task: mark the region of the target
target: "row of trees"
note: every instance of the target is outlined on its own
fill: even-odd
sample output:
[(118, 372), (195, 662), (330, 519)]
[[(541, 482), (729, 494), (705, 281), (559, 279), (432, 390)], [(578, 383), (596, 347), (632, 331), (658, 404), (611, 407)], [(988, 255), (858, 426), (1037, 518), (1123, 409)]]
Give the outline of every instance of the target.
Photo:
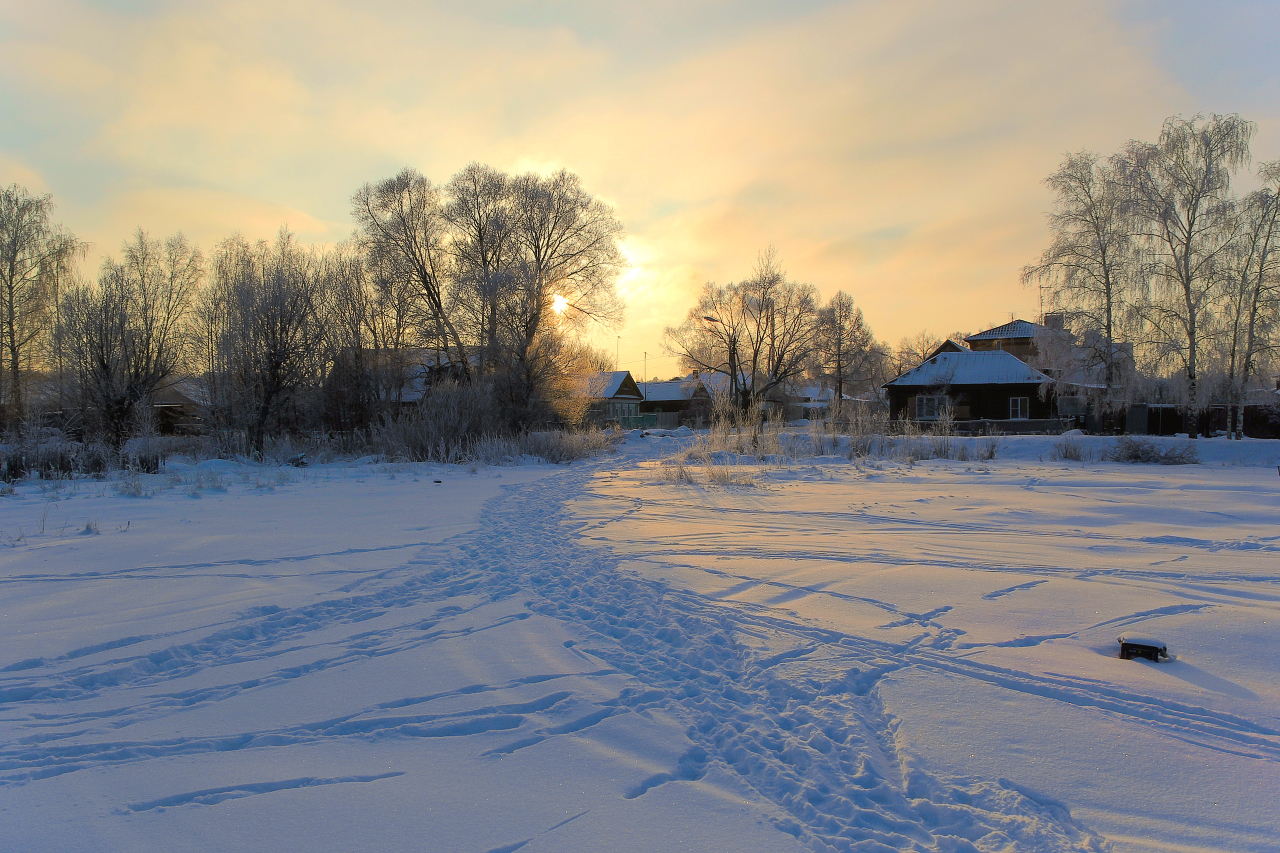
[(679, 326), (666, 328), (666, 347), (680, 358), (684, 368), (723, 377), (727, 392), (743, 411), (780, 389), (805, 382), (822, 384), (832, 391), (836, 400), (873, 388), (889, 377), (893, 364), (888, 348), (876, 340), (861, 311), (843, 290), (822, 306), (816, 287), (788, 280), (772, 248), (762, 253), (750, 278), (722, 285), (706, 283), (697, 303)]
[(553, 417), (575, 377), (607, 365), (608, 357), (583, 345), (579, 333), (588, 323), (617, 324), (623, 313), (614, 285), (624, 262), (617, 245), (623, 230), (608, 206), (591, 196), (572, 173), (514, 176), (473, 163), (440, 187), (412, 169), (359, 189), (352, 198), (353, 238), (329, 250), (303, 246), (284, 228), (272, 243), (231, 235), (206, 256), (181, 235), (158, 241), (140, 230), (100, 270), (95, 282), (84, 281), (75, 265), (88, 247), (51, 221), (52, 201), (15, 185), (0, 191), (0, 344), (5, 356), (0, 408), (8, 432), (56, 412), (118, 446), (145, 424), (156, 391), (179, 382), (195, 392), (214, 426), (239, 431), (258, 454), (268, 433), (290, 425), (364, 426), (399, 407), (412, 383), (446, 378), (478, 387), (497, 404), (495, 429), (516, 430)]
[[(1132, 141), (1108, 159), (1086, 151), (1068, 155), (1046, 182), (1055, 194), (1055, 211), (1050, 215), (1051, 243), (1036, 263), (1024, 268), (1023, 281), (1042, 285), (1047, 310), (1062, 312), (1087, 349), (1088, 361), (1100, 376), (1102, 406), (1120, 406), (1133, 388), (1133, 377), (1123, 375), (1128, 354), (1134, 351), (1148, 374), (1180, 376), (1185, 405), (1193, 412), (1203, 408), (1209, 390), (1224, 396), (1233, 411), (1232, 434), (1242, 434), (1242, 406), (1249, 383), (1265, 377), (1280, 339), (1280, 162), (1258, 164), (1255, 174), (1260, 187), (1242, 197), (1232, 192), (1232, 179), (1248, 162), (1255, 125), (1235, 115), (1169, 119), (1155, 143)], [(1205, 377), (1220, 378), (1222, 388), (1205, 389)]]

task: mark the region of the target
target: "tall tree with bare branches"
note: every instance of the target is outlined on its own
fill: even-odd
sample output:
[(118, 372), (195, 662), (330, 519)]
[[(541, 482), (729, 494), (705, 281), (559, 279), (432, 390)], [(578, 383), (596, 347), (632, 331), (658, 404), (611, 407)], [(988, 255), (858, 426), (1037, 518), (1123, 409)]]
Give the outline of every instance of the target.
[(0, 190), (0, 348), (3, 352), (3, 365), (0, 369), (0, 421), (7, 430), (16, 427), (26, 414), (25, 373), (34, 365), (40, 339), (51, 329), (50, 315), (59, 300), (59, 286), (71, 277), (75, 260), (83, 255), (88, 246), (49, 219), (54, 205), (50, 195), (38, 196), (15, 184)]
[(770, 392), (803, 374), (813, 353), (817, 331), (818, 296), (815, 286), (788, 281), (772, 246), (761, 254), (751, 277), (741, 282), (718, 285), (707, 282), (699, 299), (680, 326), (666, 328), (667, 350), (680, 357), (684, 367), (724, 376), (738, 407), (744, 411), (754, 402), (762, 402)]
[(1276, 334), (1280, 329), (1280, 161), (1260, 164), (1257, 171), (1264, 186), (1245, 197), (1239, 207), (1239, 220), (1234, 227), (1235, 239), (1228, 251), (1221, 271), (1225, 278), (1222, 322), (1227, 353), (1228, 407), (1229, 413), (1228, 435), (1232, 438), (1243, 438), (1244, 389), (1257, 370), (1259, 361), (1278, 348)]
[(1054, 211), (1048, 215), (1052, 241), (1036, 263), (1022, 269), (1023, 284), (1038, 283), (1044, 286), (1049, 308), (1064, 313), (1075, 333), (1084, 333), (1092, 351), (1085, 354), (1089, 366), (1100, 366), (1105, 386), (1103, 405), (1115, 404), (1115, 388), (1119, 379), (1118, 344), (1126, 308), (1130, 303), (1137, 270), (1135, 222), (1121, 171), (1115, 163), (1102, 163), (1095, 154), (1085, 151), (1067, 155), (1058, 169), (1044, 181), (1055, 194)]
[(392, 178), (364, 186), (352, 197), (352, 213), (358, 227), (357, 238), (373, 264), (384, 274), (414, 283), (424, 307), (424, 327), (422, 337), (435, 343), (437, 349), (465, 379), (472, 375), (467, 348), (446, 307), (448, 278), (447, 220), (444, 215), (443, 198), (439, 189), (416, 170), (406, 168)]
[(196, 290), (204, 274), (203, 255), (181, 233), (163, 242), (153, 239), (140, 229), (122, 248), (121, 260), (105, 260), (97, 284), (75, 287), (65, 295), (61, 309), (56, 344), (65, 354), (79, 382), (89, 422), (95, 425), (110, 445), (118, 449), (139, 428), (145, 426), (146, 405), (152, 394), (176, 376), (185, 359), (187, 339), (185, 324)]
[(1249, 160), (1249, 143), (1255, 131), (1255, 124), (1233, 115), (1167, 119), (1157, 143), (1130, 142), (1117, 162), (1123, 173), (1144, 254), (1147, 292), (1140, 306), (1158, 352), (1178, 364), (1186, 379), (1190, 436), (1198, 437), (1199, 382), (1206, 327), (1221, 291), (1223, 259), (1235, 236), (1234, 200), (1229, 189), (1234, 172)]

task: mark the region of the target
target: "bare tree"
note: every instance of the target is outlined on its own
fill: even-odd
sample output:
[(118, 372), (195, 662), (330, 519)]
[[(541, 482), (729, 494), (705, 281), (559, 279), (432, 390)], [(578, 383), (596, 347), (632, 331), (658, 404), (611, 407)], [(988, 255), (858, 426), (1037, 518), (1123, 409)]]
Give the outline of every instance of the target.
[(925, 329), (913, 336), (905, 336), (900, 339), (895, 351), (895, 370), (900, 374), (921, 364), (946, 340), (931, 333)]
[(699, 300), (680, 326), (666, 328), (667, 349), (681, 358), (685, 367), (726, 376), (733, 397), (742, 411), (765, 400), (769, 392), (802, 375), (811, 358), (817, 331), (818, 296), (815, 287), (788, 281), (779, 263), (772, 247), (761, 253), (751, 279), (722, 286), (707, 283)]
[[(578, 177), (562, 170), (546, 178), (528, 174), (513, 179), (510, 185), (513, 225), (512, 240), (517, 254), (512, 263), (513, 283), (504, 299), (499, 318), (499, 335), (507, 358), (502, 384), (510, 405), (518, 411), (537, 395), (545, 362), (546, 345), (555, 337), (592, 324), (608, 327), (621, 322), (623, 308), (616, 291), (616, 279), (625, 262), (618, 245), (623, 231), (611, 208), (584, 191)], [(544, 334), (554, 318), (555, 334)]]
[(388, 279), (413, 282), (424, 305), (422, 338), (436, 342), (437, 348), (466, 380), (470, 378), (471, 370), (466, 346), (446, 308), (448, 272), (447, 222), (439, 189), (417, 171), (406, 168), (394, 177), (373, 185), (367, 184), (352, 197), (352, 212), (358, 226), (357, 237), (371, 263)]
[(220, 244), (214, 257), (212, 286), (207, 290), (200, 314), (209, 326), (202, 335), (212, 350), (205, 355), (213, 404), (222, 410), (225, 422), (245, 428), (250, 451), (261, 458), (267, 432), (288, 402), (310, 385), (317, 384), (325, 366), (323, 360), (325, 331), (321, 310), (321, 264), (315, 254), (297, 245), (291, 233), (282, 228), (273, 245), (262, 242), (251, 245), (237, 234)]
[(1234, 229), (1236, 237), (1221, 268), (1225, 278), (1225, 296), (1222, 321), (1225, 327), (1229, 417), (1228, 432), (1231, 438), (1243, 438), (1244, 389), (1257, 370), (1258, 360), (1277, 348), (1276, 334), (1280, 324), (1280, 161), (1260, 164), (1257, 171), (1265, 186), (1247, 195), (1240, 206), (1239, 221)]
[(1174, 117), (1167, 119), (1157, 144), (1131, 142), (1116, 163), (1122, 168), (1144, 249), (1149, 286), (1141, 307), (1159, 354), (1175, 360), (1185, 375), (1190, 413), (1189, 435), (1198, 437), (1196, 419), (1200, 406), (1198, 385), (1205, 326), (1214, 309), (1222, 279), (1218, 269), (1234, 237), (1232, 226), (1236, 221), (1230, 189), (1231, 174), (1249, 159), (1249, 143), (1256, 126), (1236, 115), (1202, 117), (1198, 115), (1188, 119)]
[(452, 177), (446, 189), (449, 201), (444, 214), (453, 231), (449, 247), (454, 262), (451, 308), (473, 343), (482, 371), (492, 371), (501, 360), (504, 304), (510, 299), (515, 279), (513, 266), (515, 262), (514, 219), (512, 183), (507, 174), (487, 166), (473, 162)]
[(1037, 282), (1044, 285), (1050, 307), (1065, 314), (1076, 333), (1083, 334), (1088, 350), (1086, 367), (1101, 366), (1104, 382), (1104, 405), (1115, 403), (1113, 390), (1119, 379), (1118, 346), (1122, 318), (1130, 297), (1137, 271), (1135, 224), (1122, 176), (1116, 164), (1100, 164), (1096, 155), (1085, 151), (1067, 155), (1058, 169), (1044, 181), (1055, 194), (1055, 208), (1048, 218), (1053, 241), (1037, 262), (1022, 269), (1023, 284)]
[(138, 229), (132, 241), (122, 246), (122, 260), (106, 259), (96, 286), (83, 285), (70, 290), (63, 300), (56, 343), (69, 360), (79, 382), (89, 421), (97, 424), (104, 438), (117, 450), (147, 419), (145, 405), (153, 393), (176, 375), (185, 358), (185, 320), (204, 272), (202, 254), (179, 233), (162, 243)]
[(88, 247), (59, 226), (49, 221), (53, 206), (51, 195), (33, 196), (24, 188), (15, 184), (0, 190), (0, 344), (3, 351), (3, 366), (0, 370), (0, 410), (4, 427), (10, 430), (22, 421), (26, 407), (24, 372), (32, 368), (40, 339), (51, 327), (49, 313), (59, 302), (59, 285), (71, 276), (73, 263)]
[(842, 407), (846, 389), (863, 389), (881, 372), (885, 355), (868, 326), (861, 310), (847, 293), (840, 291), (817, 313), (817, 331), (814, 350), (819, 371), (830, 384), (835, 394), (835, 407)]

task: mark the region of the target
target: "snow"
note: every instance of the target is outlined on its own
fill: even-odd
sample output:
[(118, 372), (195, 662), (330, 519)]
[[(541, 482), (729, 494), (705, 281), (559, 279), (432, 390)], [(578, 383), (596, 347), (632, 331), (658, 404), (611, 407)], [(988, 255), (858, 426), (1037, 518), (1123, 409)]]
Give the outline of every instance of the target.
[[(572, 464), (470, 469), (372, 461), (280, 470), (224, 461), (170, 465), (162, 475), (66, 483), (20, 482), (0, 511), (0, 850), (253, 850), (596, 851), (1013, 850), (1275, 850), (1280, 831), (1280, 666), (1275, 661), (1280, 442), (1201, 440), (1199, 465), (1159, 466), (1053, 461), (1054, 437), (1005, 437), (991, 462), (795, 456), (766, 465), (736, 457), (755, 485), (719, 487), (693, 462), (693, 483), (664, 478), (661, 462), (694, 439), (687, 430), (631, 432), (617, 454)], [(1179, 653), (1170, 662), (1120, 661), (1116, 636), (1158, 635)], [(1089, 458), (1100, 458), (1110, 439), (1079, 436)]]
[(909, 370), (887, 383), (886, 386), (924, 387), (942, 385), (1020, 384), (1052, 382), (1048, 376), (1028, 366), (1010, 353), (1000, 350), (981, 352), (965, 351), (958, 352), (940, 352), (922, 364)]

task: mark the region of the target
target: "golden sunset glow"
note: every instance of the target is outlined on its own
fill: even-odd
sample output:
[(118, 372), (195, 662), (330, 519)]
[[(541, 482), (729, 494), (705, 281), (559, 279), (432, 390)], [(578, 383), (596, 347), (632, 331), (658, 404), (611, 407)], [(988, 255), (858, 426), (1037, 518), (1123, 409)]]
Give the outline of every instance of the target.
[(88, 271), (139, 225), (155, 234), (185, 233), (205, 250), (236, 230), (251, 239), (270, 238), (283, 223), (309, 244), (334, 245), (351, 233), (349, 198), (357, 188), (411, 165), (440, 184), (472, 160), (512, 173), (569, 168), (590, 192), (610, 204), (628, 232), (622, 249), (632, 262), (618, 283), (628, 311), (624, 327), (597, 330), (600, 345), (620, 350), (620, 367), (670, 375), (677, 365), (663, 351), (662, 330), (682, 320), (703, 283), (744, 278), (760, 249), (773, 244), (790, 278), (853, 295), (879, 338), (980, 329), (1039, 310), (1038, 293), (1019, 284), (1019, 271), (1044, 249), (1050, 194), (1041, 183), (1067, 152), (1087, 148), (1107, 155), (1132, 138), (1154, 139), (1167, 115), (1236, 111), (1259, 124), (1254, 161), (1280, 157), (1277, 54), (1260, 41), (1280, 28), (1275, 4), (1107, 3), (895, 3), (887, 2), (555, 4), (352, 2), (50, 2), (0, 7), (0, 134), (0, 181), (54, 194), (57, 219), (93, 245)]

